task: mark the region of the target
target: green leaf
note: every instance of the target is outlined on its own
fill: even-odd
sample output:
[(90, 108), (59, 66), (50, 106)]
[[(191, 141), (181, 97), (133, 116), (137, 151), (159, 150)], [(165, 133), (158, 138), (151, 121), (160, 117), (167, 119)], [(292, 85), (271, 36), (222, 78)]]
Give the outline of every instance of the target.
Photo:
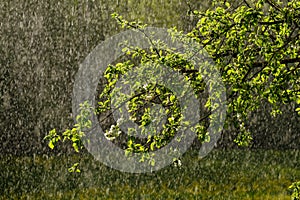
[(78, 167), (79, 163), (74, 163), (76, 164), (72, 164), (74, 165), (69, 168), (68, 169), (69, 172), (72, 173), (77, 172), (75, 173), (80, 173), (81, 171)]
[(52, 140), (50, 140), (48, 144), (48, 146), (52, 149), (54, 149), (54, 145)]
[(79, 148), (77, 143), (75, 142), (74, 141), (73, 146), (74, 150), (77, 152), (79, 152)]
[(175, 95), (171, 95), (170, 98), (170, 102), (174, 103), (176, 98)]
[(231, 6), (229, 2), (226, 1), (225, 4), (226, 7), (229, 8), (231, 7), (229, 6)]
[(150, 145), (150, 148), (153, 152), (154, 150), (155, 143), (153, 141)]

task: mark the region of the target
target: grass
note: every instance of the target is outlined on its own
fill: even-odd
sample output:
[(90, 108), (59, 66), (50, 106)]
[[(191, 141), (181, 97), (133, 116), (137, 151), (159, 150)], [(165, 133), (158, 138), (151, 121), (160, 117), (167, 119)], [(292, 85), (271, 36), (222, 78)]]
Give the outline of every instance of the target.
[(67, 169), (78, 159), (78, 156), (55, 156), (47, 158), (42, 156), (30, 157), (22, 157), (0, 156), (0, 172), (1, 176), (0, 185), (0, 199), (122, 199), (240, 199), (291, 199), (288, 187), (291, 183), (300, 179), (300, 150), (294, 150), (279, 151), (271, 150), (226, 150), (215, 150), (203, 159), (199, 159), (196, 152), (190, 152), (183, 156), (181, 169), (173, 166), (169, 166), (155, 173), (141, 174), (135, 174), (123, 173), (109, 168), (94, 160), (91, 156), (87, 155), (81, 157), (82, 161), (80, 165), (82, 173), (69, 173)]

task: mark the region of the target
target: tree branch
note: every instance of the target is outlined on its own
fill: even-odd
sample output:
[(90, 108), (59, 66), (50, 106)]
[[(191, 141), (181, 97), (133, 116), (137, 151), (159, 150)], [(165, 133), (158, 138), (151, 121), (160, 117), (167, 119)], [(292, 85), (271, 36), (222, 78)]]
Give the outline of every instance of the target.
[(272, 0), (266, 0), (267, 3), (272, 7), (278, 11), (282, 12), (280, 11), (282, 11), (279, 5), (278, 5)]
[(273, 25), (280, 24), (286, 22), (283, 20), (278, 20), (280, 21), (265, 22), (262, 21), (258, 22), (258, 24), (263, 25)]

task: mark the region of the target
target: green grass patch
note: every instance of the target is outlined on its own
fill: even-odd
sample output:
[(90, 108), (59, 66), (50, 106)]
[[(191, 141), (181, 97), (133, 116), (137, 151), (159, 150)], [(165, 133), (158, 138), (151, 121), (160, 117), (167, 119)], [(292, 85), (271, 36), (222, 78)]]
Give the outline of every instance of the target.
[(300, 179), (300, 150), (277, 151), (271, 150), (215, 150), (203, 159), (199, 159), (196, 152), (188, 152), (182, 157), (182, 168), (170, 166), (156, 172), (144, 174), (135, 174), (123, 173), (107, 167), (96, 161), (89, 155), (81, 156), (80, 173), (69, 173), (67, 168), (77, 161), (79, 156), (57, 156), (46, 158), (45, 156), (25, 157), (0, 156), (0, 172), (1, 176), (0, 185), (0, 199), (122, 199), (240, 199), (290, 199), (288, 188), (291, 183)]

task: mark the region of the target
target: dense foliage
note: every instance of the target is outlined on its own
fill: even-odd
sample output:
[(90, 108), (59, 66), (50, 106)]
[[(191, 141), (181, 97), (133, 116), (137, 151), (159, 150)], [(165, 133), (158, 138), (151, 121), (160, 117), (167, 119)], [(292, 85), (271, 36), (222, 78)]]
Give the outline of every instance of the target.
[[(225, 128), (231, 124), (235, 125), (241, 132), (234, 141), (240, 145), (251, 145), (252, 138), (250, 132), (246, 129), (245, 124), (249, 118), (249, 113), (259, 108), (264, 101), (268, 101), (272, 106), (272, 115), (281, 114), (280, 105), (284, 103), (295, 102), (300, 105), (300, 59), (299, 55), (300, 49), (299, 41), (300, 31), (300, 1), (291, 1), (286, 3), (269, 0), (260, 0), (251, 2), (244, 1), (241, 5), (233, 6), (228, 3), (215, 2), (215, 7), (204, 12), (194, 11), (193, 16), (198, 18), (198, 22), (194, 29), (186, 35), (172, 28), (171, 34), (174, 38), (185, 42), (189, 40), (195, 41), (206, 50), (215, 63), (215, 67), (220, 73), (226, 88), (228, 110)], [(135, 94), (127, 103), (131, 120), (135, 122), (142, 128), (147, 126), (151, 121), (151, 105), (161, 104), (168, 119), (166, 124), (160, 132), (156, 132), (144, 140), (136, 139), (133, 133), (123, 141), (116, 142), (125, 149), (127, 154), (133, 152), (143, 152), (148, 153), (161, 148), (173, 138), (182, 119), (181, 111), (176, 96), (170, 91), (160, 85), (156, 85), (139, 83), (135, 90)], [(120, 77), (129, 71), (136, 68), (137, 63), (145, 65), (149, 63), (162, 64), (182, 74), (191, 84), (197, 97), (206, 90), (206, 84), (203, 78), (203, 72), (198, 70), (186, 59), (191, 52), (179, 53), (159, 42), (151, 40), (151, 36), (148, 37), (154, 46), (148, 50), (132, 47), (124, 47), (124, 52), (129, 60), (108, 66), (104, 76), (106, 78), (107, 84), (101, 92), (99, 106), (97, 110), (99, 116), (111, 109), (112, 90)], [(199, 123), (191, 125), (190, 129), (195, 130), (201, 142), (209, 141), (209, 135), (207, 135), (207, 119), (212, 119), (218, 105), (211, 105), (209, 97), (205, 104), (206, 114), (200, 118)], [(78, 123), (73, 130), (68, 130), (64, 133), (65, 137), (73, 140), (75, 148), (78, 152), (78, 142), (83, 135), (81, 126), (92, 126), (88, 120), (83, 123)], [(122, 132), (118, 127), (119, 123), (115, 122), (106, 131), (107, 140), (117, 141)], [(134, 22), (128, 22), (115, 13), (114, 17), (125, 28), (143, 31), (144, 26)], [(60, 138), (54, 130), (49, 136), (51, 147)], [(85, 118), (85, 116), (79, 116), (78, 120)], [(300, 107), (296, 110), (300, 115)]]
[[(231, 118), (233, 123), (237, 122), (242, 125), (247, 119), (249, 112), (258, 108), (263, 100), (267, 100), (272, 104), (273, 108), (272, 114), (280, 113), (280, 104), (296, 101), (299, 103), (299, 60), (299, 2), (293, 1), (286, 4), (267, 1), (259, 1), (252, 5), (249, 4), (232, 9), (228, 3), (221, 7), (217, 7), (213, 12), (209, 10), (205, 13), (197, 13), (200, 19), (195, 30), (194, 29), (190, 35), (197, 38), (214, 59), (222, 74), (223, 80), (226, 84), (228, 89), (228, 115), (236, 113), (235, 117)], [(248, 135), (245, 131), (241, 131), (242, 135), (238, 138), (237, 142), (247, 142)]]
[[(201, 44), (213, 59), (217, 68), (221, 73), (223, 81), (226, 85), (228, 105), (228, 117), (226, 123), (234, 123), (238, 125), (241, 133), (236, 140), (240, 145), (248, 145), (251, 141), (251, 134), (245, 129), (244, 124), (247, 119), (249, 112), (258, 108), (263, 100), (268, 100), (273, 106), (272, 114), (280, 113), (279, 103), (300, 102), (299, 77), (300, 70), (299, 65), (300, 58), (298, 57), (299, 49), (299, 2), (293, 1), (285, 5), (268, 1), (259, 1), (252, 5), (233, 7), (228, 3), (217, 5), (216, 9), (203, 12), (193, 12), (199, 19), (198, 24), (185, 38), (191, 38)], [(109, 65), (104, 75), (107, 80), (107, 84), (101, 94), (98, 111), (102, 112), (110, 108), (111, 92), (120, 76), (124, 74), (135, 66), (133, 60), (144, 64), (149, 62), (163, 64), (183, 74), (191, 83), (196, 94), (203, 92), (206, 87), (200, 72), (194, 69), (193, 65), (186, 60), (184, 54), (177, 53), (169, 49), (159, 50), (158, 43), (148, 51), (132, 47), (127, 47), (123, 50), (127, 55), (131, 55), (133, 59), (114, 65)], [(168, 122), (172, 121), (171, 125), (158, 137), (149, 139), (146, 143), (150, 143), (152, 151), (155, 144), (158, 148), (176, 132), (174, 128), (180, 120), (180, 111), (176, 102), (176, 97), (162, 87), (153, 85), (147, 85), (137, 88), (136, 94), (129, 102), (129, 111), (133, 119), (142, 126), (146, 126), (149, 122), (149, 108), (141, 115), (137, 117), (137, 111), (145, 108), (146, 102), (156, 103), (154, 99), (159, 97), (159, 102), (168, 107), (166, 115), (170, 115), (172, 110), (176, 115), (169, 116)], [(134, 22), (129, 22), (115, 14), (114, 16), (124, 28), (132, 28), (142, 31), (143, 27)], [(205, 133), (205, 127), (198, 125), (197, 130), (201, 139), (206, 138), (200, 135)], [(173, 35), (181, 35), (174, 28)], [(208, 100), (205, 107), (211, 108)], [(144, 151), (149, 150), (138, 144)], [(157, 143), (158, 139), (162, 143)]]

